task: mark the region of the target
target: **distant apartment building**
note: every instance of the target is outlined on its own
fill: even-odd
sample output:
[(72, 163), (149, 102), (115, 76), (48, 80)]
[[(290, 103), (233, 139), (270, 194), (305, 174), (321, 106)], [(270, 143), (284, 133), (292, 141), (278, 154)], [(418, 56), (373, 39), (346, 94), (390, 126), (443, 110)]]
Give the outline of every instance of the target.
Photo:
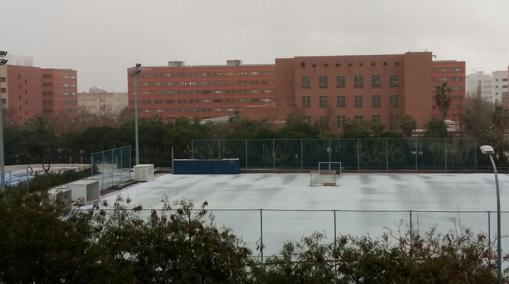
[(29, 119), (40, 115), (44, 115), (55, 120), (63, 119), (62, 120), (74, 118), (77, 112), (77, 103), (76, 98), (77, 90), (76, 71), (68, 69), (51, 69), (27, 66), (8, 65), (0, 66), (0, 91), (8, 117), (13, 123), (21, 124)]
[[(449, 96), (452, 98), (446, 118), (453, 121), (459, 121), (463, 108), (465, 97), (466, 84), (465, 67), (465, 61), (448, 60), (450, 61), (432, 61), (432, 68), (433, 96), (435, 96), (435, 88), (446, 82), (449, 90)], [(440, 115), (434, 97), (433, 99), (433, 116), (437, 117)]]
[(116, 117), (128, 106), (128, 98), (127, 93), (119, 92), (108, 92), (104, 90), (96, 88), (90, 88), (88, 92), (83, 92), (78, 94), (78, 107), (79, 111), (84, 111), (96, 115)]
[[(423, 128), (426, 122), (439, 113), (434, 101), (435, 87), (445, 82), (450, 86), (453, 99), (447, 119), (457, 120), (462, 108), (465, 91), (465, 61), (432, 61), (432, 52), (408, 52), (404, 54), (388, 55), (329, 56), (316, 56), (285, 58), (277, 58), (274, 65), (243, 65), (238, 61), (220, 66), (185, 66), (181, 63), (170, 62), (170, 66), (144, 67), (138, 78), (137, 85), (140, 117), (158, 115), (164, 118), (189, 117), (207, 118), (230, 115), (237, 113), (250, 119), (265, 119), (279, 122), (284, 121), (289, 113), (297, 113), (310, 122), (319, 121), (328, 125), (333, 129), (340, 129), (346, 120), (359, 120), (378, 121), (384, 124), (398, 126), (403, 115), (411, 115), (417, 122), (418, 127)], [(134, 108), (134, 68), (129, 68), (128, 72), (129, 108)]]
[[(293, 102), (296, 111), (301, 113), (309, 121), (320, 121), (327, 124), (332, 128), (341, 128), (346, 120), (359, 120), (378, 121), (389, 126), (399, 127), (399, 123), (404, 115), (410, 115), (416, 120), (418, 128), (423, 128), (426, 122), (438, 113), (434, 102), (434, 87), (443, 82), (456, 86), (454, 91), (455, 97), (452, 104), (459, 109), (464, 95), (464, 62), (452, 61), (441, 61), (433, 62), (431, 52), (408, 52), (400, 55), (327, 56), (299, 57), (283, 59), (276, 59), (276, 91), (278, 98), (284, 102)], [(448, 119), (456, 119), (456, 111), (451, 111), (448, 115)]]
[[(155, 115), (168, 119), (174, 119), (180, 117), (197, 118), (209, 118), (223, 116), (231, 116), (241, 111), (245, 106), (271, 103), (275, 99), (274, 88), (274, 65), (243, 65), (239, 60), (229, 60), (226, 65), (202, 66), (185, 66), (183, 62), (175, 61), (169, 62), (168, 66), (151, 66), (143, 67), (143, 71), (137, 77), (137, 89), (140, 117), (149, 117)], [(128, 80), (129, 108), (134, 109), (134, 89), (135, 83), (134, 68), (128, 68)]]
[(478, 71), (467, 76), (467, 96), (476, 96), (488, 102), (495, 104), (501, 104), (505, 101), (508, 100), (503, 98), (508, 96), (508, 71), (496, 71), (490, 74), (483, 73), (482, 71)]

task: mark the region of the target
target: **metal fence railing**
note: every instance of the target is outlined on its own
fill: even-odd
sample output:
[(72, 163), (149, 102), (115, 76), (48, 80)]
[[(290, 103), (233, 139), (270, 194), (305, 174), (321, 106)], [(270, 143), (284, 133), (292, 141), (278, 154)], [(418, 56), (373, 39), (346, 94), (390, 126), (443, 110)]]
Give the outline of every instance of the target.
[(209, 159), (240, 158), (241, 167), (245, 170), (263, 169), (268, 170), (301, 170), (316, 169), (318, 162), (341, 162), (344, 170), (349, 171), (422, 171), (445, 172), (475, 172), (481, 163), (489, 166), (487, 159), (479, 152), (476, 139), (469, 138), (439, 139), (415, 138), (368, 138), (362, 139), (357, 139), (207, 139), (191, 140), (192, 159)]
[[(289, 210), (267, 209), (207, 209), (213, 217), (213, 221), (216, 226), (224, 226), (232, 229), (234, 234), (241, 238), (245, 245), (253, 251), (253, 255), (262, 261), (267, 257), (277, 254), (282, 248), (284, 243), (288, 241), (297, 241), (316, 232), (322, 233), (326, 238), (323, 242), (332, 242), (341, 235), (363, 236), (368, 235), (374, 238), (382, 237), (384, 233), (396, 242), (398, 237), (408, 232), (415, 234), (424, 234), (433, 228), (438, 234), (455, 233), (459, 234), (468, 228), (474, 235), (483, 234), (488, 237), (492, 249), (496, 249), (496, 238), (497, 234), (496, 219), (496, 211), (426, 211), (404, 210)], [(502, 246), (504, 251), (509, 251), (509, 211), (502, 211)], [(136, 213), (143, 219), (148, 218), (153, 210), (161, 214), (164, 210), (158, 209), (142, 209)], [(198, 213), (198, 208), (192, 211)]]
[(125, 182), (131, 178), (131, 146), (126, 146), (93, 153), (91, 155), (91, 164), (92, 172), (91, 179), (95, 179), (99, 181), (100, 190)]

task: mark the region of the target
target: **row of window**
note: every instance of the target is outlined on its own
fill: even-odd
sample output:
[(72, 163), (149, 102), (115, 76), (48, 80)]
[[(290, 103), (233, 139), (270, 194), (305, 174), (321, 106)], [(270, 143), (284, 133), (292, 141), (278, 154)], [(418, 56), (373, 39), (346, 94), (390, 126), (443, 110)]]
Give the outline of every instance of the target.
[(239, 110), (232, 108), (224, 108), (226, 109), (220, 108), (213, 108), (215, 109), (209, 108), (192, 108), (188, 109), (178, 108), (170, 108), (166, 109), (144, 109), (141, 111), (147, 113), (151, 112), (155, 112), (157, 113), (168, 112), (172, 113), (175, 112), (179, 113), (190, 112), (230, 112), (240, 111), (240, 108)]
[[(465, 79), (462, 77), (439, 77), (438, 80), (441, 81), (462, 81)], [(437, 78), (433, 78), (433, 81), (437, 80), (435, 79)]]
[[(301, 62), (300, 65), (301, 68), (305, 68), (307, 66), (306, 62)], [(393, 61), (395, 62), (392, 62), (394, 66), (399, 66), (401, 62), (397, 61)], [(357, 66), (362, 67), (366, 64), (363, 62), (358, 62)], [(352, 67), (354, 64), (350, 62), (345, 64), (348, 67)], [(388, 66), (389, 64), (389, 62), (385, 61), (381, 64), (384, 66)], [(329, 63), (323, 63), (323, 65), (322, 66), (326, 68), (329, 67)], [(370, 66), (375, 66), (378, 64), (375, 62), (370, 62)], [(335, 63), (335, 67), (340, 67), (343, 65), (340, 63)], [(316, 63), (312, 63), (311, 66), (312, 67), (314, 68), (318, 66), (317, 65)]]
[(176, 94), (181, 95), (188, 95), (211, 94), (257, 94), (261, 93), (266, 94), (271, 94), (273, 90), (269, 89), (260, 90), (256, 89), (249, 89), (235, 90), (232, 89), (228, 90), (177, 90), (179, 91), (174, 90), (160, 91), (162, 90), (150, 91), (143, 91), (142, 95), (161, 95), (165, 94), (172, 95)]
[(463, 72), (463, 68), (459, 67), (445, 68), (447, 67), (442, 67), (440, 68), (432, 68), (432, 71), (435, 72)]
[[(353, 82), (354, 88), (364, 88), (364, 76), (359, 74), (353, 76)], [(378, 88), (382, 86), (382, 79), (381, 75), (371, 75), (371, 88)], [(328, 79), (328, 75), (322, 75), (318, 77), (318, 88), (329, 88)], [(336, 76), (335, 87), (338, 88), (345, 88), (347, 83), (346, 76)], [(400, 80), (398, 75), (389, 75), (389, 87), (400, 87)], [(311, 80), (309, 76), (303, 76), (301, 79), (301, 87), (305, 89), (311, 88)]]
[[(222, 103), (224, 102), (229, 103), (233, 103), (237, 102), (244, 103), (249, 102), (253, 103), (262, 102), (267, 103), (273, 100), (270, 98), (261, 98), (263, 99), (255, 98), (244, 98), (236, 99), (228, 98), (226, 99), (181, 99), (175, 100), (171, 99), (165, 100), (151, 100), (147, 99), (141, 100), (141, 104), (156, 104), (156, 105), (165, 103), (169, 104), (180, 103), (178, 104), (195, 103)], [(131, 100), (131, 104), (134, 104), (134, 100)]]
[(192, 72), (184, 73), (186, 72), (164, 73), (149, 73), (151, 72), (143, 73), (142, 71), (142, 76), (146, 78), (152, 78), (175, 77), (221, 77), (225, 76), (229, 77), (238, 76), (268, 76), (273, 73), (270, 71), (245, 71), (233, 72)]
[(229, 86), (234, 85), (244, 86), (251, 85), (257, 85), (262, 84), (266, 85), (271, 84), (272, 80), (250, 80), (252, 81), (244, 80), (239, 80), (237, 81), (229, 80), (227, 81), (175, 81), (159, 82), (161, 81), (153, 82), (144, 82), (143, 85), (146, 86), (172, 86), (176, 85), (183, 86), (199, 86), (218, 85), (216, 86), (227, 85)]
[[(72, 84), (64, 83), (62, 86), (65, 88), (70, 88), (68, 87), (76, 88), (77, 86), (76, 84)], [(44, 82), (46, 83), (42, 83), (42, 87), (52, 87), (53, 85), (53, 83), (49, 82)]]
[[(342, 128), (348, 119), (345, 115), (337, 115), (336, 118), (336, 127), (338, 128)], [(371, 115), (371, 121), (374, 122), (380, 122), (381, 120), (381, 115), (376, 114), (372, 114), (374, 115)], [(364, 116), (362, 115), (354, 115), (351, 119), (355, 121), (362, 121), (364, 120)], [(320, 123), (328, 124), (329, 122), (329, 117), (327, 116), (321, 116), (320, 119)], [(306, 115), (305, 120), (309, 123), (311, 123), (311, 117)]]
[[(354, 107), (360, 108), (364, 106), (364, 95), (354, 95)], [(381, 107), (381, 102), (382, 100), (380, 95), (371, 95), (371, 107)], [(400, 102), (399, 95), (389, 95), (389, 106), (394, 107), (398, 107)], [(343, 108), (347, 106), (346, 100), (346, 96), (336, 96), (336, 107)], [(329, 96), (319, 96), (319, 107), (324, 108), (328, 107), (329, 103)], [(311, 108), (311, 96), (302, 96), (302, 108)]]

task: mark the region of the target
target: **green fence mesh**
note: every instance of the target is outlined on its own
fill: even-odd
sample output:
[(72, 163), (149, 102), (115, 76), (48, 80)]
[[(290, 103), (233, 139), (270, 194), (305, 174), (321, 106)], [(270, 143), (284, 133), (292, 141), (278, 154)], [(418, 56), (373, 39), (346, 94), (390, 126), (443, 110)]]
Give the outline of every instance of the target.
[(126, 146), (93, 153), (91, 154), (92, 178), (98, 179), (101, 190), (121, 183), (130, 179), (131, 159), (131, 146)]
[(225, 139), (201, 139), (192, 141), (192, 158), (199, 159), (210, 159), (239, 158), (243, 169), (302, 170), (317, 169), (319, 162), (341, 162), (344, 171), (386, 171), (409, 170), (416, 171), (467, 172), (476, 171), (478, 167), (478, 161), (485, 158), (480, 155), (476, 140), (471, 138), (439, 139), (413, 138), (406, 139), (392, 138), (368, 138), (364, 139), (237, 139), (233, 140)]

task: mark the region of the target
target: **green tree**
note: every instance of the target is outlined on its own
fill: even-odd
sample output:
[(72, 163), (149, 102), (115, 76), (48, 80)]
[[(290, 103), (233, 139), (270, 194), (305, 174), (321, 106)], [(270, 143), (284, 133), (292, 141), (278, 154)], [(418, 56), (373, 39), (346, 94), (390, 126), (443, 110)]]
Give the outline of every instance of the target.
[(450, 90), (446, 82), (438, 86), (435, 87), (435, 94), (434, 98), (440, 114), (440, 120), (444, 120), (449, 110), (450, 104), (452, 100), (452, 99), (449, 94)]
[(409, 115), (405, 115), (402, 119), (400, 123), (400, 128), (403, 135), (407, 137), (411, 137), (413, 133), (413, 132), (416, 128), (416, 121)]
[(40, 163), (45, 173), (50, 171), (52, 161), (55, 157), (57, 152), (57, 145), (58, 141), (51, 122), (45, 118), (41, 117), (37, 117), (26, 121), (25, 127), (23, 145), (26, 150), (27, 158), (28, 161), (33, 161)]
[(450, 133), (448, 132), (446, 123), (442, 120), (432, 119), (426, 124), (426, 128), (424, 133), (424, 137), (427, 138), (448, 138), (450, 137)]

